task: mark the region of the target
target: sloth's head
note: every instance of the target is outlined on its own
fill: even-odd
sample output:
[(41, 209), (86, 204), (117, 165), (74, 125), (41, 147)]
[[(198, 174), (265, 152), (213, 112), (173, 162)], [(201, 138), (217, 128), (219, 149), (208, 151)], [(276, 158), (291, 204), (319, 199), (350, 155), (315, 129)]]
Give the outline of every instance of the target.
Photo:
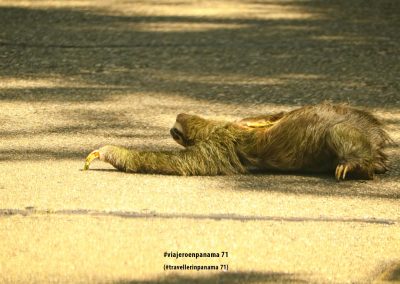
[(176, 121), (172, 128), (170, 130), (171, 135), (176, 142), (185, 147), (192, 146), (198, 141), (205, 140), (209, 137), (216, 125), (214, 121), (207, 120), (196, 115), (191, 115), (182, 113), (177, 116)]

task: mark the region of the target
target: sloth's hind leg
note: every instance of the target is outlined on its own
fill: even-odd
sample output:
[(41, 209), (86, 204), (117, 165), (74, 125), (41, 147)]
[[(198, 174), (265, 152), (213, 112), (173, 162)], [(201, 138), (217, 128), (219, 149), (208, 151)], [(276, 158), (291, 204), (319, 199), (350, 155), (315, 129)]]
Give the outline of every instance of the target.
[(340, 123), (333, 126), (332, 128), (328, 130), (327, 139), (328, 146), (331, 148), (337, 159), (335, 162), (336, 168), (335, 175), (337, 180), (346, 179), (346, 177), (361, 179), (373, 179), (375, 166), (374, 159), (374, 151), (368, 137), (362, 133), (359, 129), (346, 123)]

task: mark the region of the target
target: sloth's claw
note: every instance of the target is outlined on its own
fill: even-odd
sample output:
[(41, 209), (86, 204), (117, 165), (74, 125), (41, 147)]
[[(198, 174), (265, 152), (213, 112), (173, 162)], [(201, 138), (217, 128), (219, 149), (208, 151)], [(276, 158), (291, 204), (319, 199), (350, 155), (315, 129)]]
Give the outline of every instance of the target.
[(345, 180), (346, 175), (349, 169), (350, 168), (346, 165), (344, 168), (343, 175), (343, 180)]
[(335, 176), (338, 181), (340, 180), (342, 172), (343, 166), (344, 165), (338, 165), (336, 168)]
[(95, 150), (91, 152), (87, 157), (85, 161), (85, 164), (83, 170), (88, 170), (89, 168), (90, 163), (94, 160), (98, 158), (100, 158), (100, 154), (99, 150)]
[(341, 179), (345, 180), (347, 172), (349, 171), (350, 167), (347, 165), (339, 164), (336, 168), (335, 176), (338, 181), (342, 180)]

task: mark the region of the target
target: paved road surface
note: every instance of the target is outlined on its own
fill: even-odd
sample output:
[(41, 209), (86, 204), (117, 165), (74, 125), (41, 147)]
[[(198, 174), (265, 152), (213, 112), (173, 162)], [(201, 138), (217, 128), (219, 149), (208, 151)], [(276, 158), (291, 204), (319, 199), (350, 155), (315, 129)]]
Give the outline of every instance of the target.
[[(322, 101), (345, 102), (374, 112), (383, 121), (394, 140), (400, 143), (400, 5), (397, 0), (367, 1), (224, 1), (152, 1), (0, 1), (0, 283), (265, 283), (269, 282), (362, 283), (400, 280), (400, 151), (398, 147), (389, 148), (393, 169), (373, 181), (352, 181), (337, 183), (331, 175), (301, 175), (265, 174), (229, 177), (181, 177), (119, 173), (101, 162), (95, 162), (89, 172), (81, 171), (84, 157), (92, 150), (104, 144), (113, 144), (142, 149), (178, 149), (168, 132), (178, 112), (197, 113), (209, 118), (234, 119), (249, 115), (293, 109), (298, 106)], [(164, 271), (165, 265), (228, 265), (228, 271)], [(228, 252), (228, 257), (208, 258), (167, 258), (164, 252)]]

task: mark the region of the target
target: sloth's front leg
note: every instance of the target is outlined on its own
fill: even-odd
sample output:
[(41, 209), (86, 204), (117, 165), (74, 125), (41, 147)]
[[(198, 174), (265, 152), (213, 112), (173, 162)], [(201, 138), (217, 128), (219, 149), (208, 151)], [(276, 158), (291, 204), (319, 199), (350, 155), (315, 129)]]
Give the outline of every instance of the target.
[(120, 171), (131, 172), (145, 172), (150, 173), (173, 174), (182, 174), (173, 161), (175, 156), (172, 152), (168, 154), (160, 152), (143, 152), (132, 150), (117, 146), (107, 145), (91, 152), (87, 157), (85, 163), (83, 170), (88, 170), (90, 165), (93, 160), (97, 159), (110, 164)]
[(89, 169), (90, 163), (96, 159), (109, 163), (119, 170), (127, 172), (162, 174), (175, 175), (222, 175), (242, 173), (247, 172), (241, 164), (238, 158), (226, 149), (205, 144), (186, 148), (180, 151), (143, 151), (131, 150), (121, 147), (108, 145), (92, 152), (87, 156), (83, 170)]

